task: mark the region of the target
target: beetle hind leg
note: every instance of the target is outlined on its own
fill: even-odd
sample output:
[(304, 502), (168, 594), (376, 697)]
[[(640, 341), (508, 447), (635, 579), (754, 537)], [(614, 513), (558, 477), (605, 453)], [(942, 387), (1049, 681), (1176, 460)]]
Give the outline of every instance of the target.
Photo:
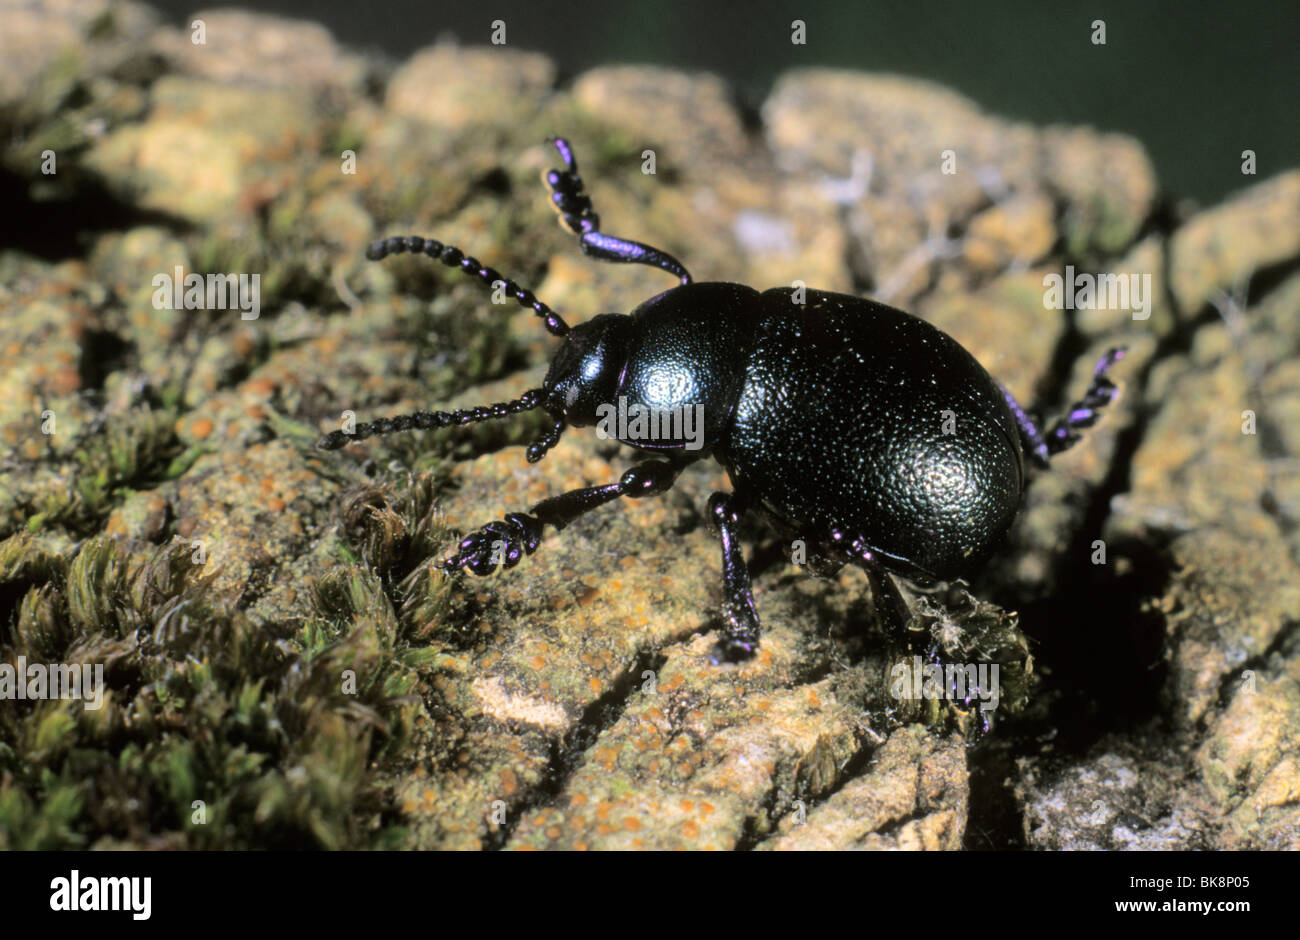
[(1070, 448), (1081, 439), (1080, 429), (1090, 427), (1100, 419), (1100, 410), (1116, 398), (1119, 389), (1106, 373), (1125, 355), (1125, 347), (1116, 347), (1107, 351), (1095, 366), (1092, 379), (1083, 397), (1071, 405), (1065, 414), (1044, 431), (1004, 386), (998, 385), (1020, 429), (1023, 443), (1029, 455), (1039, 466), (1046, 467), (1050, 458)]

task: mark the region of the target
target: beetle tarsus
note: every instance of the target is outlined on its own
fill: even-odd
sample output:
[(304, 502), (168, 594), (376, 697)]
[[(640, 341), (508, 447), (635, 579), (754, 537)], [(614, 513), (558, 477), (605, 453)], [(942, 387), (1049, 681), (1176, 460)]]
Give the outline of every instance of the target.
[(489, 523), (462, 539), (455, 554), (441, 562), (438, 566), (448, 571), (466, 569), (478, 576), (489, 576), (500, 567), (504, 570), (512, 569), (525, 556), (535, 552), (541, 540), (543, 523), (534, 516), (520, 513), (508, 513), (503, 520)]
[(1107, 351), (1099, 360), (1094, 369), (1092, 380), (1082, 399), (1070, 406), (1066, 414), (1045, 431), (1040, 428), (1037, 422), (1003, 385), (999, 387), (1018, 425), (1027, 455), (1040, 467), (1047, 467), (1052, 457), (1070, 448), (1081, 439), (1079, 429), (1090, 427), (1100, 418), (1100, 410), (1113, 401), (1119, 390), (1106, 373), (1126, 354), (1126, 347), (1116, 347)]
[(1065, 415), (1057, 420), (1043, 436), (1048, 458), (1068, 449), (1080, 440), (1079, 429), (1090, 427), (1100, 418), (1100, 410), (1112, 402), (1118, 393), (1118, 388), (1106, 374), (1125, 354), (1125, 347), (1116, 347), (1107, 351), (1095, 366), (1092, 380), (1083, 397), (1069, 407)]

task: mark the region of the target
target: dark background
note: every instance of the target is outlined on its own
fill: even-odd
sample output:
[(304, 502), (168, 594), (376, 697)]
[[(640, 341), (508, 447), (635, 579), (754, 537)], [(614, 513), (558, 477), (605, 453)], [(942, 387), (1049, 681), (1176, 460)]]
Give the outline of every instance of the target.
[[(246, 7), (324, 22), (342, 44), (400, 59), (446, 35), (468, 44), (488, 44), (492, 20), (505, 19), (509, 46), (548, 53), (566, 78), (598, 64), (641, 62), (717, 72), (734, 81), (744, 101), (758, 105), (775, 75), (788, 68), (818, 64), (899, 73), (936, 80), (965, 93), (989, 111), (1038, 123), (1088, 124), (1133, 135), (1146, 144), (1166, 193), (1209, 203), (1242, 186), (1300, 164), (1300, 67), (1300, 1), (1199, 3), (1195, 0), (1065, 3), (1022, 0), (976, 3), (923, 0), (759, 0), (743, 3), (711, 3), (704, 0), (619, 0), (572, 2), (401, 0), (380, 3), (351, 0), (269, 0)], [(178, 24), (203, 4), (200, 0), (151, 0)], [(790, 22), (797, 17), (807, 22), (807, 45), (792, 46)], [(1257, 178), (1240, 174), (1242, 150), (1257, 152)], [(1091, 44), (1091, 22), (1105, 20), (1107, 45)]]

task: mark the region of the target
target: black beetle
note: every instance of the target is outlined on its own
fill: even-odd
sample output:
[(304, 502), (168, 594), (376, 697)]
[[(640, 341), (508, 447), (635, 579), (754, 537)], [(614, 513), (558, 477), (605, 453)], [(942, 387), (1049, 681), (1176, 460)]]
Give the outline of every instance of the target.
[[(549, 333), (565, 339), (541, 386), (510, 402), (455, 412), (424, 412), (379, 420), (325, 436), (317, 446), (333, 450), (375, 434), (468, 424), (542, 407), (555, 420), (552, 430), (526, 450), (529, 463), (540, 460), (568, 426), (592, 426), (621, 406), (624, 414), (655, 415), (652, 425), (668, 435), (617, 434), (622, 442), (660, 455), (637, 463), (616, 482), (555, 496), (469, 534), (441, 567), (485, 576), (535, 551), (548, 524), (560, 529), (582, 514), (622, 496), (638, 498), (667, 491), (685, 465), (704, 456), (714, 456), (728, 472), (734, 492), (712, 494), (708, 512), (720, 534), (724, 582), (722, 638), (714, 648), (714, 661), (737, 661), (754, 655), (761, 631), (736, 530), (743, 512), (760, 509), (779, 530), (803, 541), (809, 566), (824, 576), (852, 563), (866, 570), (874, 595), (896, 622), (906, 614), (887, 573), (925, 582), (958, 578), (984, 562), (1011, 525), (1025, 488), (1025, 456), (1040, 465), (1072, 445), (1117, 392), (1105, 373), (1124, 353), (1120, 347), (1104, 355), (1082, 400), (1045, 432), (956, 340), (919, 318), (868, 299), (822, 291), (776, 288), (762, 292), (733, 283), (695, 283), (682, 264), (662, 250), (602, 233), (567, 141), (552, 140), (567, 167), (544, 173), (553, 205), (586, 254), (602, 260), (656, 265), (682, 282), (641, 304), (630, 314), (604, 314), (572, 328), (533, 294), (454, 247), (420, 237), (393, 237), (374, 242), (366, 252), (372, 261), (401, 252), (420, 252), (503, 290), (542, 318)], [(686, 418), (702, 410), (701, 435), (689, 440)]]

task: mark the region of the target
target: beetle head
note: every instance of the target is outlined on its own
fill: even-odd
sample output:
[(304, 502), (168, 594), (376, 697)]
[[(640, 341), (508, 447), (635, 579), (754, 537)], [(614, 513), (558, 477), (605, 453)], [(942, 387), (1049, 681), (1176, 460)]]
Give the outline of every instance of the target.
[(626, 361), (629, 331), (632, 321), (628, 315), (610, 313), (597, 316), (570, 329), (564, 338), (564, 344), (553, 359), (543, 386), (547, 396), (547, 410), (562, 416), (569, 425), (580, 427), (596, 424), (598, 406), (613, 401)]

